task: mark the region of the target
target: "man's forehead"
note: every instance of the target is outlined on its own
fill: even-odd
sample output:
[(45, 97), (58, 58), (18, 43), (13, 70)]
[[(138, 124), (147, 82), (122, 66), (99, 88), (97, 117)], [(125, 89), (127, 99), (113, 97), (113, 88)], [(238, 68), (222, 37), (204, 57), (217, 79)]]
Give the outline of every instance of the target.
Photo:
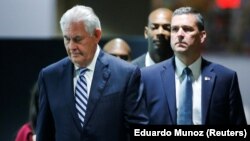
[(177, 15), (173, 16), (171, 21), (171, 25), (179, 23), (188, 24), (192, 25), (192, 24), (197, 22), (196, 19), (196, 17), (194, 15), (190, 14), (183, 14), (181, 15)]
[(182, 19), (192, 20), (196, 18), (195, 15), (191, 14), (183, 14), (179, 15), (173, 15), (171, 22), (174, 20), (178, 20), (181, 19), (184, 20)]
[(149, 25), (170, 25), (170, 22), (163, 22), (161, 23), (152, 23)]
[(72, 38), (79, 38), (83, 36), (77, 34), (75, 35), (64, 34), (64, 37), (70, 38), (74, 39)]

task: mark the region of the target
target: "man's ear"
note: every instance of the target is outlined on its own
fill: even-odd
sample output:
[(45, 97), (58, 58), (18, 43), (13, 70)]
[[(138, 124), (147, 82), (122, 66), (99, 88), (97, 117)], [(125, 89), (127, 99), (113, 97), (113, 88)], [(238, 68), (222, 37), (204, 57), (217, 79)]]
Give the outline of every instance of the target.
[(205, 41), (207, 36), (206, 31), (201, 31), (200, 35), (200, 39), (201, 43), (204, 43)]
[(97, 28), (96, 27), (94, 34), (94, 35), (99, 43), (100, 40), (102, 35), (102, 33), (101, 29)]
[(146, 26), (145, 25), (144, 34), (145, 39), (149, 38), (148, 37), (149, 28)]

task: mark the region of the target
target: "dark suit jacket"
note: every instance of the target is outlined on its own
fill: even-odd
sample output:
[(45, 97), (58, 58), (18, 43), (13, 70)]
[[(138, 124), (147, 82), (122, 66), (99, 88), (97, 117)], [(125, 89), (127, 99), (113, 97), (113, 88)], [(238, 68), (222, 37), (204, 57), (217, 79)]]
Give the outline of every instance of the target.
[[(236, 72), (217, 64), (209, 62), (202, 58), (202, 66), (201, 70), (202, 80), (202, 100), (201, 104), (202, 118), (202, 124), (209, 125), (225, 124), (232, 125), (247, 124), (245, 116), (240, 92)], [(142, 76), (143, 94), (146, 94), (146, 99), (147, 107), (149, 111), (150, 115), (150, 124), (159, 124), (176, 125), (177, 123), (176, 99), (175, 80), (175, 69), (174, 56), (172, 58), (152, 66), (141, 69)]]
[(95, 67), (91, 89), (87, 107), (87, 111), (83, 128), (81, 127), (79, 118), (78, 118), (75, 106), (75, 101), (73, 87), (73, 80), (74, 66), (68, 57), (61, 60), (41, 70), (38, 81), (40, 99), (39, 97), (40, 106), (36, 131), (37, 135), (37, 141), (124, 141), (128, 139), (127, 129), (128, 123), (143, 124), (148, 124), (148, 119), (146, 114), (145, 103), (142, 103), (142, 97), (138, 95), (138, 91), (140, 82), (140, 69), (126, 62), (100, 51)]
[(146, 54), (144, 54), (138, 57), (133, 60), (132, 61), (131, 63), (138, 66), (140, 68), (146, 67), (145, 66), (145, 62)]

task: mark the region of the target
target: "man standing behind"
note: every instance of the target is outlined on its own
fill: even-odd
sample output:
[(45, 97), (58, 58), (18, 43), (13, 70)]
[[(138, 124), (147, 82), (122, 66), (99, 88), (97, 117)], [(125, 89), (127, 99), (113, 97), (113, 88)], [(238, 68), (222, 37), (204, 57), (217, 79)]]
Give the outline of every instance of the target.
[(39, 75), (38, 81), (39, 93), (39, 112), (36, 131), (37, 137), (37, 141), (126, 141), (128, 138), (128, 127), (130, 123), (137, 124), (147, 124), (148, 121), (142, 99), (138, 94), (140, 79), (140, 69), (127, 62), (111, 56), (103, 52), (100, 48), (98, 44), (101, 38), (102, 31), (99, 19), (90, 7), (82, 6), (75, 6), (62, 15), (60, 23), (64, 39), (64, 43), (68, 56), (57, 62), (42, 69)]
[(106, 43), (103, 48), (104, 51), (114, 56), (129, 62), (131, 61), (131, 49), (127, 42), (124, 40), (120, 38), (115, 38), (111, 40)]
[(221, 65), (210, 62), (204, 59), (201, 54), (207, 36), (204, 25), (204, 21), (202, 15), (190, 7), (182, 7), (174, 11), (171, 23), (171, 46), (174, 52), (175, 56), (165, 61), (152, 66), (148, 67), (142, 69), (143, 94), (146, 94), (147, 104), (150, 115), (150, 124), (185, 125), (216, 125), (220, 124), (235, 125), (247, 125), (244, 110), (236, 72)]
[(168, 9), (164, 8), (159, 8), (151, 12), (148, 18), (148, 24), (145, 28), (144, 35), (148, 42), (148, 48), (147, 53), (144, 54), (133, 60), (132, 63), (140, 67), (140, 68), (149, 66), (160, 62), (172, 57), (173, 53), (173, 52), (170, 46), (170, 24), (172, 15), (172, 11)]

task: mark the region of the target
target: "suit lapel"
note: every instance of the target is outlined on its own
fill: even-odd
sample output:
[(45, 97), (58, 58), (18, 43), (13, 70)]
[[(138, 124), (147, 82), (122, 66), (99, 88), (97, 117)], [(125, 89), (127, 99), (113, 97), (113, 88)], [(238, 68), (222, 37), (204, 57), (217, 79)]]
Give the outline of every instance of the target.
[[(77, 128), (80, 130), (82, 130), (80, 123), (80, 121), (78, 117), (75, 105), (75, 101), (74, 92), (73, 84), (74, 68), (73, 63), (68, 59), (67, 59), (64, 64), (62, 69), (60, 71), (60, 79), (58, 88), (60, 88), (60, 93), (62, 93), (65, 98), (65, 102), (67, 102), (69, 109), (71, 112), (72, 118), (73, 118)], [(66, 81), (66, 85), (65, 83)]]
[(212, 72), (213, 67), (212, 67), (211, 63), (203, 59), (202, 60), (202, 101), (201, 105), (202, 109), (202, 124), (204, 124), (206, 123), (206, 119), (208, 111), (208, 108), (210, 104), (210, 101), (214, 86), (216, 79), (216, 74)]
[(175, 76), (174, 63), (174, 58), (171, 59), (171, 60), (166, 63), (166, 65), (164, 65), (162, 70), (161, 73), (162, 82), (164, 90), (166, 96), (169, 109), (171, 118), (173, 123), (176, 123), (176, 106), (175, 83)]
[(101, 50), (98, 58), (96, 63), (93, 77), (91, 87), (90, 94), (87, 107), (87, 111), (85, 119), (84, 125), (86, 125), (91, 117), (100, 98), (107, 82), (110, 76), (110, 71), (108, 67), (108, 62), (105, 55)]

